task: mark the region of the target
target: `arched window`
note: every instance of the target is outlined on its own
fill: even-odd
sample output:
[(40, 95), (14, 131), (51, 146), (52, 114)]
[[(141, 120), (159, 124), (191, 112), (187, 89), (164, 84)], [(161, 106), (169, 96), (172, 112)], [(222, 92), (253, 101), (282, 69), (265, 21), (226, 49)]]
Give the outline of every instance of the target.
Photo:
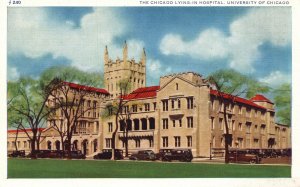
[(47, 141), (47, 149), (50, 150), (51, 150), (52, 146), (51, 145), (51, 141)]
[(125, 129), (125, 121), (123, 120), (121, 120), (119, 121), (120, 125), (120, 131), (124, 131)]
[(141, 119), (142, 123), (142, 130), (147, 130), (147, 119), (145, 118), (143, 118)]
[(134, 130), (140, 130), (139, 125), (139, 119), (135, 119), (133, 120), (134, 122)]
[(155, 119), (153, 118), (149, 118), (150, 129), (155, 129)]

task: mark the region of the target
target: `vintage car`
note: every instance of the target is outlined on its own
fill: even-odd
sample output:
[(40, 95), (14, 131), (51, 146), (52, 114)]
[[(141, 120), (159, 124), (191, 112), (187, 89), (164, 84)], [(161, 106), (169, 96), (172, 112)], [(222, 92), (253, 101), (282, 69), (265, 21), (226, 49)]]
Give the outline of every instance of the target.
[(190, 149), (173, 149), (169, 152), (167, 152), (163, 155), (162, 160), (163, 161), (168, 161), (177, 160), (185, 162), (191, 162), (193, 158), (193, 157), (192, 153)]
[(170, 153), (172, 149), (160, 149), (158, 153), (155, 154), (157, 160), (162, 160), (163, 156), (168, 153)]
[(40, 158), (48, 158), (48, 154), (52, 151), (48, 150), (34, 150), (36, 151), (32, 151), (27, 155), (25, 156), (28, 158), (33, 158), (31, 157)]
[(258, 155), (254, 154), (251, 154), (244, 151), (234, 150), (236, 151), (230, 151), (229, 154), (229, 162), (234, 163), (242, 163), (259, 164), (261, 160), (261, 159)]
[[(93, 158), (96, 159), (111, 159), (112, 157), (112, 149), (103, 149), (101, 153), (96, 154)], [(123, 155), (123, 151), (119, 149), (115, 149), (115, 158), (118, 160), (120, 160), (124, 158)]]
[(155, 153), (151, 150), (141, 150), (136, 153), (132, 154), (129, 158), (131, 160), (152, 160), (152, 161), (156, 160), (156, 157)]
[(19, 151), (14, 151), (7, 156), (11, 157), (25, 157), (25, 151), (23, 150), (17, 150)]
[[(70, 158), (75, 159), (84, 159), (87, 157), (79, 150), (75, 151), (71, 151), (70, 154)], [(68, 152), (67, 153), (66, 151), (64, 156), (67, 158), (69, 157)]]

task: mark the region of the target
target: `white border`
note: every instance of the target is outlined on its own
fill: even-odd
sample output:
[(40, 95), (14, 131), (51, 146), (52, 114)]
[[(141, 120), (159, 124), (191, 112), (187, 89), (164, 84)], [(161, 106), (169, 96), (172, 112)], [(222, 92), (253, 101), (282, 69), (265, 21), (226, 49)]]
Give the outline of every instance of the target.
[[(300, 91), (299, 80), (300, 66), (299, 62), (300, 58), (299, 54), (300, 50), (300, 31), (299, 26), (300, 10), (300, 0), (287, 0), (290, 2), (289, 6), (292, 6), (293, 22), (293, 32), (292, 36), (293, 40), (292, 47), (292, 57), (293, 61), (292, 66), (293, 77), (292, 94), (293, 105), (292, 114), (292, 141), (293, 149), (292, 172), (292, 179), (270, 179), (234, 179), (230, 178), (222, 179), (207, 179), (203, 178), (197, 179), (6, 179), (7, 175), (6, 142), (6, 102), (6, 90), (7, 48), (6, 34), (7, 30), (7, 12), (8, 0), (1, 0), (0, 3), (0, 44), (1, 48), (0, 53), (1, 66), (0, 71), (0, 95), (1, 93), (0, 102), (0, 131), (2, 136), (0, 136), (0, 159), (0, 186), (20, 186), (24, 187), (28, 186), (32, 187), (37, 186), (52, 186), (56, 185), (63, 186), (70, 186), (74, 187), (91, 185), (104, 186), (150, 186), (156, 185), (163, 186), (170, 186), (174, 187), (181, 186), (217, 186), (217, 185), (234, 187), (245, 186), (272, 186), (276, 187), (289, 186), (300, 186), (300, 151), (299, 147), (300, 127), (298, 123), (300, 120), (300, 115), (298, 114), (300, 106), (300, 99), (299, 95)], [(26, 0), (22, 0), (22, 7), (41, 6), (125, 6), (147, 6), (145, 5), (140, 5), (139, 0), (87, 0), (46, 0), (40, 1)], [(158, 5), (161, 6), (170, 6), (168, 5)], [(155, 5), (146, 5), (150, 7)], [(183, 5), (187, 7), (191, 5)], [(224, 5), (228, 7), (232, 5)], [(266, 7), (270, 5), (262, 5)], [(227, 0), (221, 0), (225, 2)]]

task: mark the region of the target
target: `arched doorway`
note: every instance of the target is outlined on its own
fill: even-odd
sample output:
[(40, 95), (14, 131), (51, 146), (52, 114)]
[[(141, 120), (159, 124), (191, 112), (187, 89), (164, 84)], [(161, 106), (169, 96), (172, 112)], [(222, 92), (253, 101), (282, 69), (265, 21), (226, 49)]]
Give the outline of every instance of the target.
[(64, 150), (68, 150), (69, 146), (68, 142), (67, 141), (66, 139), (64, 142)]
[(88, 141), (86, 138), (84, 141), (83, 139), (82, 146), (82, 151), (85, 156), (88, 152)]
[(73, 147), (71, 148), (75, 151), (78, 150), (78, 140), (74, 140), (73, 143)]
[(51, 150), (52, 146), (52, 145), (51, 141), (47, 141), (47, 149), (50, 150)]
[(55, 142), (56, 150), (60, 150), (60, 141), (58, 140), (56, 141)]

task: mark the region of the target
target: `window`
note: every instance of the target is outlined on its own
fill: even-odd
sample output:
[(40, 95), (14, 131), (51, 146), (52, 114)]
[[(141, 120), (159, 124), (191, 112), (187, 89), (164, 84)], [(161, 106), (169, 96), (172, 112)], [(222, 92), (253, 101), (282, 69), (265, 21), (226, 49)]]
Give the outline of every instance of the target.
[(179, 127), (182, 127), (182, 119), (179, 119)]
[(224, 103), (221, 101), (219, 101), (219, 111), (223, 111), (224, 107)]
[(246, 117), (251, 117), (251, 110), (248, 106), (246, 109)]
[(86, 134), (86, 121), (80, 121), (79, 128), (79, 133), (84, 134)]
[(254, 127), (254, 131), (257, 132), (258, 132), (258, 126), (256, 124)]
[(163, 111), (168, 111), (168, 100), (162, 100), (163, 106)]
[(251, 123), (248, 123), (247, 121), (246, 126), (246, 133), (251, 133)]
[(173, 127), (177, 126), (176, 125), (176, 121), (174, 119), (173, 121)]
[(221, 137), (220, 141), (222, 148), (224, 145), (224, 139), (225, 138)]
[(149, 147), (153, 147), (154, 143), (153, 142), (153, 138), (150, 138), (149, 141)]
[(243, 138), (238, 138), (238, 146), (239, 148), (243, 148)]
[(180, 136), (174, 136), (175, 143), (175, 147), (180, 147)]
[(193, 128), (193, 117), (187, 117), (187, 128)]
[(163, 147), (168, 147), (168, 137), (162, 137), (163, 143)]
[(112, 132), (112, 127), (113, 129), (112, 125), (113, 126), (112, 122), (109, 122), (108, 125), (108, 132)]
[(144, 105), (145, 107), (145, 111), (150, 111), (150, 104), (149, 103), (145, 103)]
[(239, 131), (242, 131), (242, 123), (239, 123), (238, 127)]
[(174, 108), (174, 104), (175, 102), (173, 98), (171, 101), (171, 106), (173, 110)]
[(223, 118), (219, 118), (219, 127), (222, 131), (223, 129)]
[(112, 139), (111, 138), (107, 138), (105, 139), (106, 143), (106, 148), (111, 148), (111, 143)]
[(132, 105), (132, 110), (133, 112), (137, 112), (137, 105)]
[(178, 90), (178, 83), (176, 83), (176, 90)]
[(126, 115), (129, 111), (129, 106), (124, 106), (124, 112)]
[(212, 129), (216, 128), (214, 126), (214, 117), (211, 117), (211, 129)]
[(140, 146), (140, 139), (136, 139), (135, 142), (137, 148), (141, 147)]
[(261, 134), (264, 134), (265, 133), (265, 129), (266, 125), (262, 124), (261, 127)]
[(235, 131), (235, 120), (232, 120), (232, 130)]
[(187, 147), (192, 147), (192, 136), (187, 136)]
[(168, 120), (169, 119), (165, 118), (163, 120), (163, 129), (168, 129)]
[(187, 100), (187, 109), (193, 109), (193, 97), (188, 97)]
[(25, 141), (23, 141), (24, 148), (27, 148), (27, 142)]
[(178, 100), (178, 109), (182, 108), (181, 107), (181, 102), (179, 98)]
[(239, 106), (239, 114), (242, 114), (242, 106)]
[(153, 105), (153, 110), (156, 110), (156, 102), (154, 102)]

